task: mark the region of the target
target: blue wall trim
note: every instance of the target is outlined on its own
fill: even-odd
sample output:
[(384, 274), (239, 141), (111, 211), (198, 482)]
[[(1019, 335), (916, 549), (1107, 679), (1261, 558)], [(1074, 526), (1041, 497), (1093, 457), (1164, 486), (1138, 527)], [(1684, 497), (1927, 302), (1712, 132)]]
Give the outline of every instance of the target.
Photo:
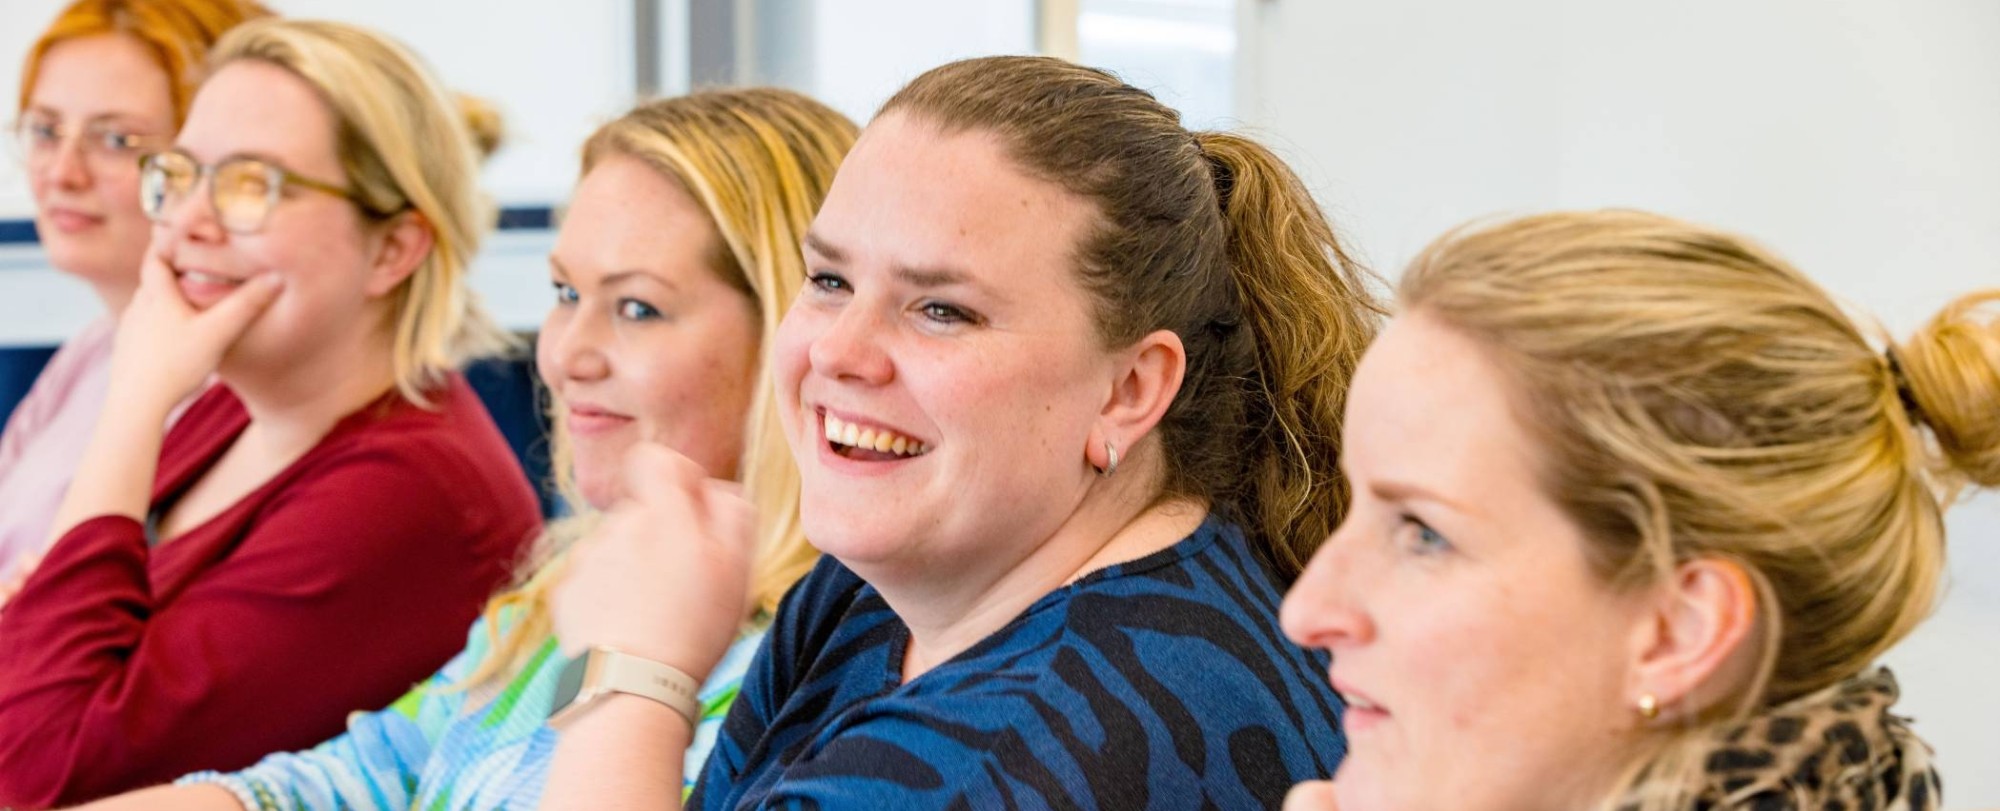
[(38, 244), (38, 239), (33, 220), (0, 220), (0, 244)]
[[(502, 231), (525, 230), (545, 230), (553, 227), (554, 213), (552, 206), (520, 206), (504, 208), (500, 211), (497, 228)], [(0, 219), (0, 245), (19, 244), (39, 244), (36, 230), (32, 219)]]
[(55, 351), (55, 347), (0, 347), (0, 426), (9, 417), (21, 398), (26, 395), (40, 371)]

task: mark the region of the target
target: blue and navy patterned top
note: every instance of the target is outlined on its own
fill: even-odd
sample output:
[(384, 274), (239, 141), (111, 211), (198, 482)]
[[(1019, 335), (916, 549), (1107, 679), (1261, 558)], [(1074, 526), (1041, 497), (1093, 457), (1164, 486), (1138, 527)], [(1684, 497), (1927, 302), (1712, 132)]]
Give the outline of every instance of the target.
[(730, 713), (690, 802), (693, 809), (1068, 809), (1277, 808), (1293, 783), (1330, 776), (1344, 754), (1339, 701), (1327, 682), (1326, 655), (1291, 645), (1278, 629), (1280, 587), (1235, 527), (1211, 516), (1195, 533), (1166, 550), (1091, 574), (1042, 598), (997, 633), (906, 684), (899, 678), (909, 631), (874, 589), (828, 556), (787, 597)]

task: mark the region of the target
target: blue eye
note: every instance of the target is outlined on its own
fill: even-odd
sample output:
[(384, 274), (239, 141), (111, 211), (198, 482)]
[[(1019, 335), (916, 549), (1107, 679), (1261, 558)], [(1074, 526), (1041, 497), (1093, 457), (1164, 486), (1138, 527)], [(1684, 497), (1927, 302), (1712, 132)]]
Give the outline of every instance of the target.
[(922, 305), (920, 310), (924, 317), (941, 324), (951, 324), (972, 323), (976, 320), (970, 313), (956, 306), (940, 302), (929, 302)]
[(141, 140), (139, 136), (115, 130), (104, 129), (92, 132), (91, 136), (99, 141), (106, 152), (115, 153), (124, 153), (136, 151), (141, 145)]
[(658, 309), (647, 303), (638, 299), (626, 298), (619, 301), (618, 308), (618, 313), (621, 318), (636, 321), (649, 320), (661, 317), (662, 313)]
[(1413, 537), (1410, 542), (1410, 551), (1419, 555), (1434, 555), (1446, 553), (1454, 550), (1452, 543), (1440, 533), (1414, 516), (1406, 516), (1402, 519), (1409, 529), (1413, 530)]
[(575, 304), (580, 298), (580, 294), (573, 286), (560, 282), (552, 282), (558, 304), (562, 305)]
[(829, 294), (851, 291), (851, 287), (844, 278), (836, 274), (828, 272), (818, 272), (808, 275), (808, 283), (814, 289), (822, 293)]

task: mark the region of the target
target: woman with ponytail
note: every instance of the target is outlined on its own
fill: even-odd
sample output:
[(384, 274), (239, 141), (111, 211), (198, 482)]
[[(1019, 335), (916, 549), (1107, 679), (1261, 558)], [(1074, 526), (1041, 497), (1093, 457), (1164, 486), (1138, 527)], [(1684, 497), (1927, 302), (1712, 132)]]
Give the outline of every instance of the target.
[(1931, 613), (1944, 569), (1944, 509), (1969, 486), (2000, 487), (2000, 289), (1965, 296), (1900, 345), (1862, 324), (1782, 258), (1729, 234), (1637, 211), (1548, 214), (1450, 233), (1417, 258), (1401, 282), (1403, 313), (1369, 352), (1352, 388), (1344, 453), (1356, 496), (1348, 516), (1284, 602), (1285, 627), (1295, 641), (1332, 652), (1332, 680), (1350, 702), (1350, 757), (1331, 782), (1301, 786), (1287, 809), (1353, 811), (1412, 809), (1936, 809), (1941, 799), (1928, 748), (1894, 712), (1896, 682), (1873, 663)]
[[(1265, 149), (1237, 136), (1187, 132), (1171, 109), (1104, 72), (1040, 57), (996, 57), (956, 62), (925, 73), (893, 97), (863, 134), (804, 241), (809, 284), (786, 316), (773, 351), (780, 411), (801, 477), (801, 524), (823, 559), (786, 600), (688, 804), (699, 808), (1272, 807), (1295, 780), (1327, 774), (1342, 758), (1338, 700), (1324, 679), (1326, 658), (1288, 645), (1277, 632), (1277, 596), (1343, 511), (1347, 496), (1335, 464), (1345, 385), (1379, 318), (1365, 272), (1349, 259), (1297, 178)], [(745, 560), (740, 501), (684, 460), (658, 453), (633, 465), (627, 500), (577, 549), (570, 576), (555, 594), (555, 625), (566, 646), (603, 648), (698, 681), (722, 654), (741, 586), (713, 572)], [(673, 789), (692, 728), (669, 704), (620, 695), (584, 712), (562, 732), (544, 808), (679, 807)], [(652, 583), (630, 583), (632, 570), (661, 573)]]

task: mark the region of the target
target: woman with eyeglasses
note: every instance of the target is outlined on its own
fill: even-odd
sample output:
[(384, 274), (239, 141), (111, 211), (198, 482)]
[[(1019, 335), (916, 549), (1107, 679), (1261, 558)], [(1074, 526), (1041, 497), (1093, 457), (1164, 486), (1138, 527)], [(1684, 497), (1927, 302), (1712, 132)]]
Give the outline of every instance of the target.
[(150, 229), (138, 202), (138, 160), (146, 151), (166, 146), (186, 114), (204, 55), (222, 34), (239, 23), (271, 13), (251, 0), (77, 0), (62, 11), (28, 52), (13, 133), (36, 206), (36, 229), (50, 264), (90, 285), (107, 312), (66, 341), (45, 367), (0, 434), (0, 607), (13, 594), (51, 540), (51, 521), (103, 405), (116, 316), (132, 298)]
[[(505, 343), (465, 288), (466, 267), (487, 220), (475, 187), (475, 148), (454, 102), (408, 51), (378, 35), (346, 25), (272, 20), (249, 22), (222, 38), (175, 146), (146, 158), (138, 185), (154, 228), (136, 293), (117, 327), (106, 407), (53, 523), (63, 535), (0, 615), (0, 805), (28, 808), (81, 801), (203, 769), (239, 769), (266, 752), (304, 747), (338, 733), (348, 710), (386, 705), (458, 650), (464, 631), (539, 527), (537, 501), (495, 426), (455, 368)], [(212, 374), (218, 379), (163, 436), (165, 413)]]
[(623, 470), (634, 449), (658, 444), (686, 454), (711, 474), (740, 483), (757, 516), (758, 552), (744, 578), (750, 597), (739, 609), (737, 639), (696, 692), (700, 733), (684, 757), (690, 774), (699, 769), (783, 596), (818, 558), (798, 524), (798, 470), (785, 443), (772, 379), (762, 369), (782, 313), (806, 284), (805, 262), (797, 247), (857, 130), (843, 115), (798, 93), (772, 88), (728, 88), (648, 102), (600, 128), (582, 147), (582, 169), (548, 264), (555, 299), (537, 341), (537, 367), (549, 385), (555, 479), (574, 514), (549, 525), (516, 586), (491, 601), (457, 657), (390, 707), (350, 715), (345, 733), (305, 751), (273, 753), (246, 770), (189, 774), (170, 787), (144, 790), (87, 805), (90, 811), (326, 811), (357, 808), (504, 811), (532, 808), (540, 795), (557, 734), (556, 707), (592, 703), (581, 680), (603, 660), (565, 658), (551, 632), (551, 593), (566, 577), (568, 551), (625, 492)]

